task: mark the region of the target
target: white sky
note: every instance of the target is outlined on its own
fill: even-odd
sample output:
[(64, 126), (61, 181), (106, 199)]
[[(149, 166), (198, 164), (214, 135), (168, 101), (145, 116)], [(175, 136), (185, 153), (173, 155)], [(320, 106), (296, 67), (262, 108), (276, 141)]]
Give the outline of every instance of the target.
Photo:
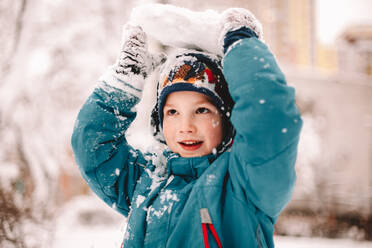
[(366, 23), (372, 24), (372, 0), (316, 0), (317, 10), (317, 31), (318, 37), (321, 42), (331, 44), (337, 36), (343, 29), (349, 25), (355, 24)]

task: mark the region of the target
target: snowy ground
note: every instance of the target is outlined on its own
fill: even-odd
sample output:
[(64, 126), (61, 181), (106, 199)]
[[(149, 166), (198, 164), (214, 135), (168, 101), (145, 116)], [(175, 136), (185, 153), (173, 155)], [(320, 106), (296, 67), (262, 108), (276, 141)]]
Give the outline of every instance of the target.
[(276, 236), (275, 239), (276, 248), (372, 248), (372, 242), (359, 242), (351, 240), (343, 239), (336, 239), (314, 238), (292, 237)]
[[(123, 217), (112, 210), (94, 196), (85, 196), (76, 198), (65, 206), (59, 213), (54, 241), (52, 248), (79, 247), (80, 248), (119, 248), (126, 225), (126, 221)], [(275, 236), (275, 242), (277, 248), (357, 248), (372, 248), (372, 242), (359, 242), (351, 240), (342, 239), (309, 238), (297, 237), (293, 237)]]

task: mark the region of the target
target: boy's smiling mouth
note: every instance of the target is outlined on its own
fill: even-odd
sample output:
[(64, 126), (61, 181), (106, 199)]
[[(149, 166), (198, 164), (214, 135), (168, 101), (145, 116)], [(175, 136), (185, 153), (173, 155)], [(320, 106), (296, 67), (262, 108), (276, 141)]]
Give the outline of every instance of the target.
[(181, 147), (185, 150), (192, 151), (199, 149), (202, 146), (203, 142), (204, 141), (189, 140), (186, 140), (178, 142)]

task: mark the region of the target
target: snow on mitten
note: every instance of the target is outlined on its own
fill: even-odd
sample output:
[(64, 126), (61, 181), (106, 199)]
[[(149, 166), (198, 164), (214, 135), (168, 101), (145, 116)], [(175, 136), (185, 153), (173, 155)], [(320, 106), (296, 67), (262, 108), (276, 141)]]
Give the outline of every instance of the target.
[(225, 53), (230, 45), (231, 45), (242, 38), (246, 38), (255, 37), (264, 42), (263, 37), (262, 25), (251, 12), (245, 9), (241, 8), (230, 8), (222, 12), (220, 25), (221, 29), (220, 35), (218, 40), (220, 49)]
[(121, 49), (120, 55), (117, 60), (113, 68), (116, 72), (116, 76), (124, 82), (132, 84), (135, 88), (139, 89), (143, 89), (144, 82), (147, 77), (155, 68), (166, 60), (166, 56), (162, 53), (158, 54), (150, 54), (148, 50), (147, 39), (146, 34), (140, 26), (134, 26), (130, 24), (126, 24), (123, 28), (123, 33)]

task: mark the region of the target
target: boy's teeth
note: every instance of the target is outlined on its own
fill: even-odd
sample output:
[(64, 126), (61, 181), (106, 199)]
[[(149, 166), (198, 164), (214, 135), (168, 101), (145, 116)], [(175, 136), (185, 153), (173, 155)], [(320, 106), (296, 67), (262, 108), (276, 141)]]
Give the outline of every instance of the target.
[(199, 143), (200, 142), (194, 141), (187, 141), (183, 142), (180, 142), (187, 145), (191, 145)]

